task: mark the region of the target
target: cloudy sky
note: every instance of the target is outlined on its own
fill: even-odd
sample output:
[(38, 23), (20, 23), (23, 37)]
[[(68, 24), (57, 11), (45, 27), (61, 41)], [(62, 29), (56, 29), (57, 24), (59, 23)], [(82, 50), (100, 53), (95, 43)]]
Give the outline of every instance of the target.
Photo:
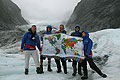
[(22, 14), (26, 20), (28, 20), (32, 23), (44, 22), (47, 21), (45, 22), (50, 21), (63, 21), (67, 20), (72, 13), (72, 12), (77, 4), (80, 0), (11, 0), (13, 1), (21, 8), (22, 12)]

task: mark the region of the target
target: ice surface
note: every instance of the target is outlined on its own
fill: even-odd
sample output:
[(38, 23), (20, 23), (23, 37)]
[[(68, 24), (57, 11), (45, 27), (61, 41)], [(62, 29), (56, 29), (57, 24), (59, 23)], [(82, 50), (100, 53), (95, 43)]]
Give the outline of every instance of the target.
[[(36, 74), (35, 70), (35, 66), (32, 58), (31, 57), (30, 64), (30, 68), (29, 75), (24, 75), (24, 54), (19, 52), (20, 46), (20, 42), (19, 42), (15, 44), (11, 46), (11, 45), (0, 48), (0, 80), (80, 80), (80, 77), (82, 77), (78, 75), (74, 77), (72, 77), (72, 63), (68, 62), (67, 64), (68, 68), (68, 74), (64, 74), (63, 72), (59, 74), (55, 71), (57, 70), (56, 65), (54, 59), (52, 59), (52, 66), (53, 72), (48, 72), (47, 69), (47, 60), (44, 61), (44, 74)], [(88, 64), (89, 75), (89, 79), (87, 80), (119, 80), (120, 76), (120, 29), (106, 29), (108, 30), (104, 30), (96, 32), (90, 34), (90, 36), (94, 43), (93, 50), (93, 56), (94, 58), (98, 57), (103, 60), (99, 60), (98, 58), (98, 61), (95, 60), (96, 63), (101, 70), (109, 76), (105, 79), (104, 79), (97, 74), (98, 73), (93, 73), (93, 70), (91, 70)], [(104, 58), (102, 57), (106, 56), (107, 54), (108, 58), (104, 60)], [(99, 63), (103, 62), (104, 63), (100, 65)]]

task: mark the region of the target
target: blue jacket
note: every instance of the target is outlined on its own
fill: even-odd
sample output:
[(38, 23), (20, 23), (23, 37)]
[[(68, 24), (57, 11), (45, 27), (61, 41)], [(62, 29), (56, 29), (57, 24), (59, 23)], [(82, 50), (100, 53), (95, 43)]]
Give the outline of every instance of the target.
[[(39, 40), (39, 36), (35, 33), (35, 39), (33, 40), (31, 38), (32, 37), (32, 33), (30, 32), (26, 32), (22, 39), (22, 38), (21, 49), (24, 49), (24, 50), (33, 50), (33, 49), (29, 49), (29, 48), (25, 47), (25, 45), (33, 46), (34, 47), (37, 46), (38, 48), (41, 51), (40, 40)], [(35, 50), (35, 49), (34, 49)]]
[(84, 49), (85, 55), (87, 58), (87, 59), (92, 58), (92, 52), (91, 51), (93, 44), (92, 40), (89, 38), (89, 33), (85, 31), (82, 31), (86, 33), (86, 36), (84, 37), (83, 38)]
[[(82, 37), (82, 33), (80, 32), (80, 27), (81, 26), (77, 25), (75, 27), (75, 32), (71, 33), (71, 36)], [(79, 29), (79, 31), (76, 31), (76, 27), (78, 27)]]

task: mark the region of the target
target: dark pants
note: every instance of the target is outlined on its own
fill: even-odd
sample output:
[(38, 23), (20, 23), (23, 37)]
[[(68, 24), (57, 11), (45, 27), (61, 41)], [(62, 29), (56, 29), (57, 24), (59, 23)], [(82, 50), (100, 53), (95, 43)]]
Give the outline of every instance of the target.
[(56, 61), (58, 71), (62, 70), (61, 69), (61, 66), (60, 61), (61, 60), (64, 71), (68, 72), (67, 71), (66, 60), (63, 59), (65, 58), (62, 58), (59, 60), (55, 59), (55, 63)]
[(77, 67), (76, 69), (77, 62), (78, 64), (78, 73), (82, 74), (81, 73), (81, 63), (78, 62), (74, 60), (73, 61), (72, 65), (73, 67), (73, 73), (76, 73), (77, 71)]
[[(93, 59), (89, 59), (88, 62), (90, 66), (90, 68), (94, 70), (100, 75), (102, 74), (101, 70), (99, 69), (93, 61)], [(88, 76), (87, 67), (87, 61), (85, 59), (82, 63), (84, 74), (84, 76)]]
[[(47, 57), (43, 57), (41, 54), (40, 59), (41, 59), (45, 60), (46, 58)], [(48, 58), (48, 60), (51, 60), (51, 58)]]

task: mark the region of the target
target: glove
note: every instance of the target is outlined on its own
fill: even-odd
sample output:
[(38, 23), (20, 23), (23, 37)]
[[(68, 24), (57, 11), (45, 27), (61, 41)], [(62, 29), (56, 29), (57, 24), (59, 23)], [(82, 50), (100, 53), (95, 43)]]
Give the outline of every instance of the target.
[(40, 51), (40, 56), (42, 53), (42, 51)]

